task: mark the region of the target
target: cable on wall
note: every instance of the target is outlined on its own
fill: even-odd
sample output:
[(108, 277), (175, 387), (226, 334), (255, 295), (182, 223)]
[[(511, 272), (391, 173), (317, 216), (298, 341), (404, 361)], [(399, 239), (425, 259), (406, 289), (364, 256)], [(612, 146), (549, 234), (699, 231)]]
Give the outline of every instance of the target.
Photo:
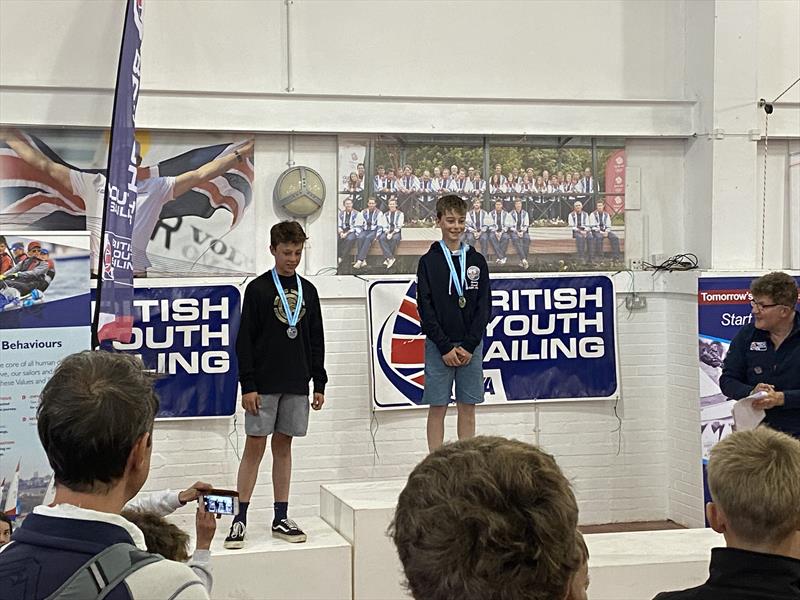
[(764, 268), (765, 254), (766, 212), (767, 169), (768, 153), (768, 132), (769, 118), (774, 110), (775, 105), (779, 99), (800, 82), (800, 77), (799, 77), (772, 101), (768, 102), (763, 98), (759, 99), (758, 106), (764, 109), (765, 115), (764, 154), (763, 182), (762, 191), (762, 212), (761, 235), (761, 260), (760, 265), (762, 269)]
[(379, 430), (380, 424), (375, 410), (373, 407), (370, 422), (370, 433), (373, 452), (373, 468), (376, 467), (378, 462), (380, 462), (380, 458), (377, 446), (377, 441), (376, 437)]
[(652, 270), (654, 273), (664, 271), (670, 272), (677, 271), (686, 271), (693, 270), (698, 268), (698, 257), (693, 253), (681, 253), (668, 258), (661, 263), (655, 264), (646, 261), (642, 261), (642, 265), (645, 270)]
[(292, 40), (291, 36), (292, 28), (292, 17), (291, 19), (293, 0), (285, 0), (286, 34), (286, 64), (287, 84), (285, 91), (290, 93), (294, 91), (294, 87), (292, 53)]
[(620, 398), (620, 395), (618, 394), (614, 401), (613, 410), (613, 414), (617, 421), (617, 426), (613, 430), (612, 428), (611, 433), (617, 433), (618, 441), (617, 447), (616, 456), (620, 456), (621, 453), (623, 429), (623, 421), (621, 417), (618, 412), (618, 406)]
[(762, 190), (762, 212), (761, 235), (761, 256), (760, 265), (762, 270), (764, 268), (765, 256), (765, 244), (766, 222), (766, 201), (767, 179), (768, 145), (768, 130), (769, 118), (771, 111), (766, 109), (767, 105), (765, 103), (765, 125), (764, 148), (763, 183)]
[[(231, 429), (227, 436), (227, 442), (236, 455), (237, 460), (241, 461), (241, 457), (239, 449), (239, 437), (237, 427), (237, 417), (234, 413)], [(233, 438), (231, 437), (235, 436), (235, 444)]]

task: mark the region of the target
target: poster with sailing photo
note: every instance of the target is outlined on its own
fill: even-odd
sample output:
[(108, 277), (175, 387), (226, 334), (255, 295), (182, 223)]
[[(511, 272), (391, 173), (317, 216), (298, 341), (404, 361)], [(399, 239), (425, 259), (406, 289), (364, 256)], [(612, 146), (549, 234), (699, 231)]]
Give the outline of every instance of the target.
[[(132, 243), (135, 276), (213, 276), (251, 274), (255, 268), (250, 247), (255, 231), (253, 201), (254, 164), (252, 139), (245, 135), (137, 131), (137, 196)], [(0, 226), (13, 230), (87, 231), (91, 233), (92, 270), (97, 271), (109, 132), (102, 130), (1, 128), (0, 133)]]

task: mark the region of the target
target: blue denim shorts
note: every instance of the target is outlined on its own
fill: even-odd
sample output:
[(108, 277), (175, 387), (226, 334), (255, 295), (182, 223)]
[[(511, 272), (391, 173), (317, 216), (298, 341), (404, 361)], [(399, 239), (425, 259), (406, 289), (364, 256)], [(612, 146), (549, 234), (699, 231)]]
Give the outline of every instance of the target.
[(482, 342), (476, 347), (471, 360), (468, 364), (458, 367), (451, 367), (446, 365), (438, 348), (434, 343), (426, 339), (425, 346), (425, 386), (423, 392), (422, 403), (432, 406), (445, 406), (452, 401), (453, 386), (455, 382), (455, 402), (467, 404), (477, 404), (484, 402), (483, 353), (483, 346)]

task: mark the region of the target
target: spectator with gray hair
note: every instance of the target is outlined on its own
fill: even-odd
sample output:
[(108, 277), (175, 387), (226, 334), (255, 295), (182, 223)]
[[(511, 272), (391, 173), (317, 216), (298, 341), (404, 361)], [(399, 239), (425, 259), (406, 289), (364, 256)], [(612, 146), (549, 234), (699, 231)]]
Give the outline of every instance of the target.
[(152, 433), (159, 402), (152, 386), (152, 376), (146, 372), (140, 359), (125, 354), (87, 351), (68, 356), (60, 364), (41, 392), (37, 415), (38, 434), (56, 478), (56, 495), (52, 506), (36, 506), (0, 554), (0, 578), (3, 582), (4, 600), (62, 597), (92, 598), (104, 593), (109, 600), (164, 598), (179, 600), (208, 599), (202, 583), (188, 566), (148, 553), (142, 532), (120, 515), (121, 510), (139, 491), (148, 477), (152, 450)]

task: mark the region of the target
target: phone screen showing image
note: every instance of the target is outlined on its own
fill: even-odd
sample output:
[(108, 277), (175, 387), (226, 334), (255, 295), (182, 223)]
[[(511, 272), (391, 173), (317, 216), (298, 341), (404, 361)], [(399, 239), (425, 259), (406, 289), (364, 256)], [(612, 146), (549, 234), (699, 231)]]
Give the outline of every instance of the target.
[(236, 511), (235, 502), (235, 498), (231, 496), (217, 495), (212, 494), (203, 496), (205, 509), (208, 512), (225, 515), (235, 515)]

